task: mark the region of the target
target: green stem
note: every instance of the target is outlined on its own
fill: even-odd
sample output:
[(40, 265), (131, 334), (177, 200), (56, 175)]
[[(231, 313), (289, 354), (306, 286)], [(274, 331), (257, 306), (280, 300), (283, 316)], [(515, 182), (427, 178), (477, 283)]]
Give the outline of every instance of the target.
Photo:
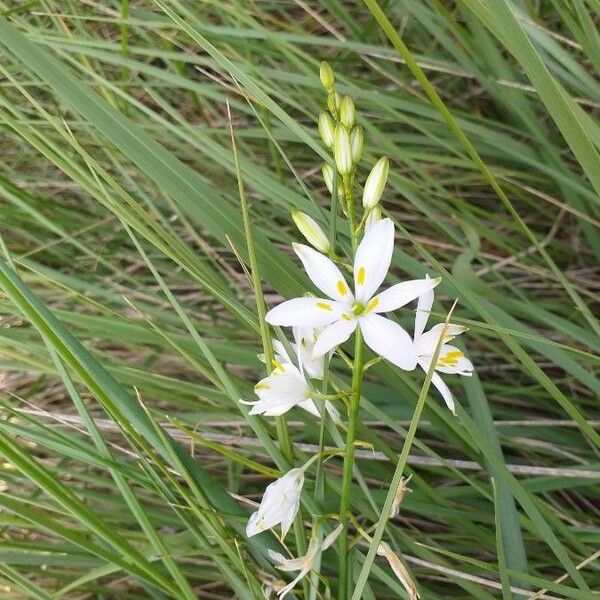
[(354, 362), (353, 366), (352, 391), (346, 440), (346, 450), (343, 468), (342, 490), (340, 506), (340, 522), (343, 528), (340, 538), (339, 561), (339, 579), (338, 600), (345, 600), (348, 596), (349, 569), (348, 542), (349, 538), (348, 533), (350, 498), (355, 453), (354, 446), (357, 428), (363, 375), (363, 343), (361, 331), (357, 328), (355, 335)]
[(356, 233), (356, 209), (352, 189), (352, 177), (349, 175), (345, 175), (343, 179), (344, 183), (344, 194), (348, 213), (351, 241), (353, 254), (356, 252), (358, 241)]

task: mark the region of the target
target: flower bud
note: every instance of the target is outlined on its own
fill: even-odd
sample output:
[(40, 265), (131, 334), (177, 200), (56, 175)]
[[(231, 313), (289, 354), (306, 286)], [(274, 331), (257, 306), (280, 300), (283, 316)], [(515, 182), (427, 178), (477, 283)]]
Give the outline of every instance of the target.
[(333, 142), (335, 127), (334, 121), (329, 114), (325, 112), (321, 112), (319, 116), (318, 123), (318, 127), (321, 138), (323, 142), (327, 148), (331, 148)]
[(308, 242), (318, 250), (324, 253), (328, 253), (330, 250), (330, 244), (328, 238), (315, 220), (307, 214), (297, 210), (292, 211), (292, 218), (301, 234), (305, 237)]
[(349, 130), (353, 127), (355, 120), (356, 112), (354, 103), (351, 97), (347, 96), (344, 96), (340, 103), (339, 112), (340, 122)]
[(334, 74), (332, 69), (328, 62), (322, 61), (320, 64), (320, 79), (322, 84), (324, 88), (328, 91), (332, 89), (335, 81)]
[(327, 101), (327, 106), (331, 114), (337, 119), (340, 105), (341, 101), (341, 97), (337, 91), (333, 90), (328, 94)]
[(362, 203), (364, 208), (371, 209), (377, 205), (381, 197), (387, 180), (389, 169), (389, 162), (387, 157), (382, 157), (377, 162), (370, 173), (365, 184)]
[(359, 161), (362, 154), (364, 143), (364, 135), (363, 128), (357, 124), (352, 130), (350, 134), (351, 143), (352, 151), (352, 157), (355, 164)]
[(333, 147), (334, 153), (334, 157), (338, 171), (342, 176), (350, 173), (353, 167), (352, 151), (351, 147), (350, 138), (348, 131), (344, 126), (338, 125), (335, 130)]
[[(322, 168), (323, 179), (330, 194), (333, 194), (333, 181), (334, 169), (329, 164), (325, 163)], [(342, 179), (338, 174), (337, 181), (337, 193), (339, 199), (343, 199), (344, 190), (343, 189), (343, 183)]]
[(382, 216), (381, 210), (379, 206), (375, 206), (374, 208), (370, 210), (367, 216), (365, 223), (365, 235), (375, 223), (381, 220)]

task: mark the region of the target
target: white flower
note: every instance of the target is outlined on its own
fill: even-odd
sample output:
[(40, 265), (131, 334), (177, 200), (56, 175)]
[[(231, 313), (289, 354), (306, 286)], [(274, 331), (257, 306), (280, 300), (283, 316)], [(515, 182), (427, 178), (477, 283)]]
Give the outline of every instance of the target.
[(304, 481), (304, 470), (300, 468), (293, 468), (280, 478), (268, 485), (265, 491), (259, 508), (250, 517), (246, 529), (246, 535), (250, 537), (281, 524), (282, 534), (282, 539), (284, 539), (291, 526), (299, 508), (301, 493)]
[(315, 537), (311, 538), (306, 555), (297, 558), (287, 559), (281, 554), (272, 550), (268, 551), (270, 558), (278, 563), (276, 567), (283, 571), (300, 571), (296, 578), (278, 592), (279, 598), (284, 598), (297, 584), (300, 580), (308, 574), (313, 567), (314, 563), (319, 551), (323, 552), (333, 544), (342, 530), (342, 525), (340, 525), (321, 542)]
[[(326, 357), (324, 356), (313, 358), (312, 353), (317, 337), (321, 330), (308, 327), (294, 327), (293, 332), (299, 369), (305, 376), (314, 379), (323, 380), (324, 370)], [(273, 345), (276, 363), (284, 364), (293, 363), (284, 345), (278, 340), (274, 340)], [(297, 403), (297, 405), (317, 417), (321, 416), (318, 409), (313, 400), (309, 399)], [(330, 401), (326, 401), (325, 404), (326, 409), (335, 423), (340, 423), (340, 414), (335, 407)]]
[[(433, 289), (424, 293), (419, 299), (415, 320), (414, 342), (417, 354), (418, 365), (426, 372), (429, 370), (437, 344), (444, 329), (444, 324), (437, 324), (428, 331), (423, 333), (428, 320), (434, 297)], [(465, 327), (449, 323), (446, 328), (435, 369), (441, 373), (454, 374), (465, 376), (471, 376), (474, 369), (473, 364), (466, 358), (461, 350), (454, 346), (446, 343), (465, 331)], [(438, 373), (434, 372), (431, 381), (441, 394), (449, 409), (455, 414), (455, 403), (451, 392)]]
[(281, 362), (275, 361), (275, 367), (270, 375), (258, 382), (254, 389), (259, 401), (251, 401), (239, 400), (244, 404), (252, 405), (250, 415), (280, 416), (292, 408), (309, 400), (311, 393), (311, 388), (303, 375), (297, 367), (290, 362)]
[(438, 284), (440, 279), (413, 280), (397, 284), (380, 293), (376, 294), (388, 271), (392, 256), (394, 240), (394, 227), (392, 221), (386, 218), (374, 223), (364, 236), (357, 250), (353, 268), (355, 288), (354, 295), (350, 290), (343, 275), (335, 264), (327, 257), (304, 245), (294, 244), (294, 250), (301, 260), (310, 279), (328, 298), (301, 297), (286, 301), (269, 311), (265, 319), (272, 325), (291, 326), (324, 327), (314, 346), (312, 354), (314, 358), (324, 355), (338, 345), (346, 341), (359, 325), (366, 344), (375, 352), (401, 368), (411, 370), (416, 367), (417, 359), (412, 339), (401, 326), (379, 314), (395, 310), (415, 299)]

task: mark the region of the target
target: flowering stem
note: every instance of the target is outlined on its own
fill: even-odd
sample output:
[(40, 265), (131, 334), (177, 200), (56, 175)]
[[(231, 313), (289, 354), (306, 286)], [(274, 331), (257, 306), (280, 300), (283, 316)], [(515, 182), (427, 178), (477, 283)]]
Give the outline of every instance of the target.
[(363, 343), (361, 331), (357, 328), (355, 338), (354, 358), (352, 384), (352, 393), (348, 418), (348, 425), (346, 439), (346, 450), (343, 468), (342, 490), (340, 506), (340, 522), (343, 528), (340, 538), (339, 563), (339, 577), (338, 600), (346, 600), (348, 592), (349, 569), (348, 550), (348, 529), (351, 486), (354, 464), (354, 445), (356, 434), (363, 376)]
[(349, 221), (351, 242), (353, 254), (356, 252), (358, 241), (356, 233), (356, 209), (352, 189), (352, 177), (349, 175), (345, 175), (343, 179), (344, 185), (344, 191)]

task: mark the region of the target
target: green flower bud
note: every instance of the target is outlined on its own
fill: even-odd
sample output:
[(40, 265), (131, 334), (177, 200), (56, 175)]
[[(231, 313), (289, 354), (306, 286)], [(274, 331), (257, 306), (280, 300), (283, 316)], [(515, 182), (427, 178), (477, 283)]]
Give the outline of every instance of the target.
[(352, 130), (350, 136), (352, 151), (352, 157), (355, 164), (359, 161), (362, 154), (364, 143), (364, 136), (363, 127), (356, 125)]
[(352, 152), (349, 133), (347, 129), (342, 125), (338, 125), (335, 130), (333, 147), (335, 160), (338, 172), (343, 176), (348, 174), (352, 171), (353, 165)]
[[(334, 170), (332, 166), (327, 163), (325, 163), (322, 168), (323, 179), (330, 194), (333, 194), (333, 182)], [(343, 199), (344, 192), (342, 179), (338, 174), (337, 179), (337, 185), (336, 185), (338, 197), (339, 199)]]
[(341, 97), (337, 91), (332, 91), (328, 94), (327, 101), (327, 106), (329, 110), (333, 117), (337, 118), (340, 105), (341, 101)]
[(305, 213), (296, 210), (292, 212), (292, 218), (301, 234), (305, 237), (308, 242), (318, 250), (324, 253), (328, 253), (330, 250), (330, 244), (327, 237), (315, 220)]
[(339, 112), (340, 122), (349, 130), (353, 127), (355, 120), (356, 112), (354, 103), (351, 97), (348, 96), (344, 96), (340, 103)]
[(320, 79), (323, 86), (329, 92), (333, 87), (335, 79), (333, 71), (331, 67), (328, 62), (322, 61), (320, 65)]
[(382, 157), (377, 162), (371, 171), (368, 177), (364, 187), (362, 203), (364, 208), (369, 210), (375, 207), (379, 202), (387, 180), (389, 169), (389, 162), (387, 157)]
[(319, 116), (318, 123), (318, 127), (321, 138), (323, 142), (327, 148), (331, 148), (333, 141), (335, 128), (335, 124), (333, 120), (329, 114), (325, 112), (321, 112)]

